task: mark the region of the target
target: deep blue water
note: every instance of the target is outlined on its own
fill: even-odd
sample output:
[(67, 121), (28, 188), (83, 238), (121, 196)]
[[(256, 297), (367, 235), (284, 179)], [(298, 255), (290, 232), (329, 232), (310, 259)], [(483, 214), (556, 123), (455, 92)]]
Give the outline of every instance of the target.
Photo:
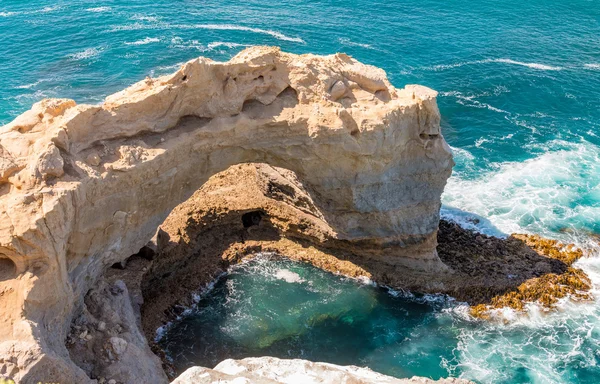
[[(224, 61), (248, 45), (278, 45), (289, 52), (330, 54), (341, 50), (362, 61), (384, 68), (397, 88), (409, 83), (419, 83), (438, 90), (444, 137), (454, 149), (457, 164), (443, 197), (443, 214), (460, 221), (470, 215), (480, 215), (482, 229), (491, 233), (532, 232), (588, 244), (591, 236), (600, 233), (600, 0), (580, 0), (414, 1), (235, 1), (46, 1), (0, 0), (0, 124), (6, 123), (44, 97), (70, 97), (79, 102), (95, 103), (141, 78), (172, 72), (183, 62), (201, 55)], [(567, 358), (575, 341), (560, 346), (531, 348), (536, 344), (503, 343), (501, 328), (465, 328), (461, 343), (447, 345), (457, 349), (455, 360), (460, 369), (444, 368), (446, 372), (488, 382), (509, 367), (521, 367), (524, 377), (515, 381), (560, 382), (570, 377), (544, 373), (535, 380), (526, 375), (543, 366), (577, 369), (561, 360)], [(582, 335), (581, 344), (598, 341), (597, 303), (581, 318), (569, 313), (536, 325), (536, 331), (567, 320), (590, 331)], [(573, 363), (583, 371), (599, 362), (597, 349), (588, 349), (583, 362)], [(555, 353), (556, 363), (548, 357), (547, 350)], [(495, 342), (483, 341), (493, 333)], [(522, 332), (522, 340), (528, 340), (527, 332)]]

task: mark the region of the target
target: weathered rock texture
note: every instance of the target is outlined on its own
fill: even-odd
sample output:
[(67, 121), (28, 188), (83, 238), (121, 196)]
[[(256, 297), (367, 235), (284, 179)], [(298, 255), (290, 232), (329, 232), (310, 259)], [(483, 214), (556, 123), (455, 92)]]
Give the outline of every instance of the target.
[(213, 369), (194, 367), (187, 370), (175, 380), (173, 384), (259, 384), (295, 383), (310, 384), (337, 384), (341, 383), (366, 384), (470, 384), (468, 380), (454, 378), (435, 380), (417, 377), (409, 379), (399, 379), (379, 374), (368, 369), (355, 366), (342, 366), (325, 363), (314, 363), (309, 361), (297, 359), (289, 360), (270, 357), (262, 357), (237, 360), (228, 359), (220, 363)]
[[(81, 105), (66, 99), (43, 100), (0, 130), (0, 373), (27, 382), (87, 382), (91, 378), (69, 358), (65, 343), (72, 318), (84, 309), (84, 301), (106, 267), (138, 251), (148, 241), (171, 210), (201, 186), (212, 175), (240, 162), (263, 162), (293, 170), (302, 181), (337, 239), (381, 250), (373, 255), (385, 263), (432, 271), (445, 269), (435, 251), (441, 192), (453, 166), (450, 150), (440, 133), (435, 91), (415, 85), (395, 90), (381, 70), (360, 63), (345, 55), (320, 56), (285, 54), (274, 48), (256, 47), (245, 50), (225, 64), (202, 58), (188, 62), (173, 75), (143, 81), (107, 98), (101, 106)], [(138, 382), (149, 382), (146, 377), (137, 377)]]
[[(584, 272), (571, 265), (585, 253), (570, 245), (532, 235), (512, 235), (504, 239), (489, 236), (465, 229), (454, 223), (440, 220), (437, 250), (442, 261), (452, 269), (452, 273), (443, 274), (424, 271), (408, 270), (403, 266), (381, 263), (382, 250), (372, 249), (347, 241), (334, 239), (332, 231), (307, 191), (293, 172), (264, 164), (240, 164), (212, 177), (186, 201), (175, 208), (161, 226), (158, 241), (157, 254), (152, 262), (146, 262), (145, 275), (127, 279), (128, 284), (141, 287), (144, 298), (142, 309), (142, 323), (147, 339), (153, 340), (158, 327), (178, 316), (184, 308), (194, 304), (193, 296), (198, 290), (226, 271), (229, 266), (258, 253), (272, 253), (312, 264), (322, 269), (356, 278), (365, 277), (392, 289), (426, 293), (443, 293), (473, 306), (472, 315), (487, 317), (489, 308), (510, 307), (522, 311), (526, 302), (537, 302), (549, 308), (560, 298), (568, 296), (576, 300), (591, 300), (589, 280)], [(243, 217), (257, 217), (261, 220), (248, 227)], [(218, 359), (237, 358), (231, 355), (219, 355)], [(135, 275), (135, 268), (129, 268), (131, 275)]]

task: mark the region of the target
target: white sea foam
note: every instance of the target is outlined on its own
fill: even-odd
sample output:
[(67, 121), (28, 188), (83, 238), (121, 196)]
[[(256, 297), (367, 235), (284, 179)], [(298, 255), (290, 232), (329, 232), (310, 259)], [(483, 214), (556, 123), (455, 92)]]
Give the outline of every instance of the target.
[(48, 6), (43, 8), (38, 12), (46, 13), (55, 11), (61, 8), (60, 6)]
[(231, 24), (172, 24), (159, 21), (158, 17), (142, 16), (138, 16), (137, 18), (133, 17), (132, 19), (142, 21), (145, 23), (138, 22), (131, 24), (113, 26), (108, 32), (128, 31), (132, 30), (157, 29), (165, 30), (190, 29), (223, 30), (236, 30), (268, 35), (280, 40), (300, 43), (305, 44), (305, 41), (299, 37), (291, 37), (277, 31)]
[(0, 12), (0, 17), (7, 17), (16, 15), (20, 14), (27, 15), (52, 12), (60, 9), (64, 7), (57, 5), (55, 6), (48, 6), (41, 9), (27, 11), (11, 12), (13, 11), (7, 12)]
[(32, 102), (36, 102), (42, 99), (47, 98), (57, 97), (60, 91), (62, 90), (61, 87), (55, 87), (51, 89), (37, 90), (33, 93), (28, 93), (22, 94), (15, 96), (15, 99), (21, 104), (30, 106)]
[(186, 41), (179, 37), (175, 37), (171, 39), (170, 48), (185, 49), (193, 49), (197, 50), (201, 52), (205, 52), (210, 49), (198, 41), (194, 40)]
[(451, 91), (449, 92), (441, 92), (440, 95), (444, 97), (453, 97), (457, 99), (457, 103), (466, 106), (483, 109), (484, 108), (495, 112), (502, 113), (506, 115), (511, 115), (510, 112), (493, 106), (487, 103), (476, 100), (477, 97), (488, 96), (490, 94), (486, 93), (475, 95), (465, 95), (458, 91)]
[(455, 147), (451, 147), (451, 149), (455, 158), (462, 158), (462, 159), (467, 161), (471, 161), (475, 160), (475, 157), (468, 151), (464, 149)]
[(535, 69), (550, 71), (558, 71), (564, 69), (561, 67), (542, 64), (536, 63), (530, 63), (517, 61), (509, 59), (490, 59), (489, 62), (505, 63), (506, 64), (518, 65), (527, 67)]
[(137, 14), (129, 18), (132, 20), (136, 20), (148, 22), (156, 22), (160, 19), (159, 18), (155, 16), (150, 16), (141, 14)]
[(160, 66), (156, 68), (157, 71), (162, 72), (166, 72), (170, 73), (174, 71), (174, 70), (178, 70), (184, 63), (185, 62), (181, 62), (170, 65)]
[(471, 65), (485, 64), (492, 63), (499, 63), (513, 65), (517, 65), (539, 70), (552, 71), (559, 71), (563, 69), (563, 67), (537, 63), (531, 63), (518, 61), (506, 58), (491, 58), (482, 60), (461, 62), (457, 63), (447, 64), (443, 64), (419, 68), (419, 69), (428, 70), (439, 71), (461, 67)]
[(77, 53), (69, 54), (68, 57), (74, 60), (82, 60), (92, 58), (97, 56), (105, 49), (101, 47), (96, 47), (98, 48), (89, 48)]
[(41, 83), (47, 81), (46, 79), (41, 79), (37, 81), (36, 82), (19, 86), (13, 87), (16, 89), (30, 89), (35, 87)]
[(491, 141), (489, 139), (482, 137), (475, 141), (474, 145), (479, 148), (480, 147), (485, 143), (490, 143)]
[(91, 12), (99, 13), (103, 12), (107, 12), (111, 10), (112, 8), (108, 6), (103, 6), (99, 7), (87, 8), (86, 11)]
[(587, 63), (589, 64), (584, 64), (584, 67), (589, 69), (596, 70), (600, 70), (600, 64), (596, 63)]
[[(576, 302), (564, 297), (558, 302), (555, 309), (549, 310), (532, 303), (527, 304), (525, 314), (509, 309), (493, 310), (492, 320), (481, 324), (477, 327), (461, 327), (458, 338), (459, 342), (454, 352), (455, 358), (451, 363), (457, 364), (462, 372), (461, 377), (482, 382), (515, 382), (514, 375), (518, 370), (526, 370), (530, 381), (536, 383), (561, 383), (570, 381), (565, 377), (565, 365), (594, 369), (597, 365), (597, 352), (600, 347), (600, 338), (598, 338), (598, 328), (600, 324), (600, 308), (597, 302)], [(596, 244), (596, 252), (590, 257), (582, 259), (575, 264), (584, 270), (592, 281), (592, 293), (596, 298), (600, 297), (600, 259)]]
[(146, 37), (144, 39), (132, 42), (126, 42), (123, 44), (128, 45), (145, 45), (153, 43), (160, 42), (160, 39), (158, 38), (154, 38)]
[(177, 28), (186, 29), (197, 29), (220, 30), (233, 30), (246, 31), (256, 33), (269, 35), (275, 38), (280, 40), (301, 43), (305, 44), (305, 41), (298, 37), (291, 37), (277, 31), (251, 27), (229, 24), (195, 24), (193, 25), (174, 25), (173, 27)]
[(248, 47), (252, 45), (229, 42), (225, 42), (215, 41), (217, 42), (212, 42), (207, 45), (207, 48), (212, 50), (213, 49), (220, 47), (233, 48), (244, 47)]
[(301, 283), (306, 281), (300, 277), (300, 275), (287, 269), (280, 269), (275, 273), (274, 277), (280, 280), (284, 280), (288, 283)]
[(479, 215), (468, 212), (449, 206), (442, 206), (440, 212), (441, 217), (446, 220), (459, 224), (463, 228), (471, 230), (488, 235), (503, 238), (507, 237), (507, 234), (503, 232), (494, 226), (491, 221)]
[(575, 228), (572, 223), (591, 228), (600, 218), (600, 206), (576, 204), (585, 194), (591, 199), (600, 198), (600, 148), (588, 142), (572, 143), (555, 141), (543, 144), (552, 149), (541, 156), (522, 162), (507, 162), (498, 164), (488, 173), (476, 179), (450, 178), (443, 195), (443, 203), (447, 206), (489, 218), (494, 225), (503, 233), (524, 232), (532, 232), (553, 237), (558, 236), (550, 229), (564, 228), (564, 236), (574, 236)]
[(129, 31), (135, 30), (154, 29), (159, 29), (154, 27), (153, 25), (144, 24), (137, 22), (138, 23), (123, 25), (113, 26), (108, 32)]
[(371, 44), (360, 43), (349, 40), (351, 39), (345, 38), (338, 38), (338, 42), (339, 42), (344, 45), (351, 46), (355, 46), (364, 48), (369, 49), (374, 49)]
[[(197, 291), (192, 293), (192, 305), (188, 307), (184, 307), (184, 309), (176, 318), (157, 328), (155, 334), (154, 341), (159, 342), (164, 336), (169, 329), (173, 326), (174, 322), (183, 318), (191, 314), (195, 310), (195, 306), (201, 299), (207, 295), (214, 289), (217, 282), (228, 274), (225, 272), (221, 273), (215, 278), (206, 284)], [(168, 355), (166, 359), (171, 359)]]

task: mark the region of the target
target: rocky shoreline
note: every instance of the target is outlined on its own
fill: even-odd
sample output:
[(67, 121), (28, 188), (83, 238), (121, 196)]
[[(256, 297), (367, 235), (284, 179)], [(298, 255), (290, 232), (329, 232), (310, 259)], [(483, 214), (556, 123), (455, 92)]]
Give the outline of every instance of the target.
[[(160, 348), (153, 343), (157, 328), (174, 319), (186, 308), (193, 304), (193, 294), (226, 271), (228, 267), (260, 252), (273, 252), (291, 259), (310, 263), (325, 270), (351, 277), (366, 277), (382, 285), (415, 292), (447, 294), (472, 306), (472, 316), (487, 318), (491, 309), (505, 307), (522, 310), (525, 302), (537, 302), (549, 308), (559, 299), (568, 295), (575, 300), (590, 300), (589, 281), (582, 271), (571, 266), (584, 253), (579, 249), (537, 236), (515, 235), (502, 239), (480, 234), (441, 219), (438, 235), (438, 255), (449, 267), (448, 273), (434, 276), (424, 272), (409, 272), (404, 268), (365, 259), (360, 248), (346, 244), (340, 244), (328, 237), (328, 229), (320, 219), (308, 195), (293, 173), (263, 164), (241, 164), (214, 176), (193, 196), (175, 209), (160, 228), (152, 261), (146, 255), (138, 254), (130, 258), (125, 269), (109, 269), (108, 281), (122, 280), (133, 288), (133, 302), (141, 303), (141, 324), (154, 352), (162, 358), (165, 370), (171, 378), (176, 377)], [(258, 215), (252, 225), (243, 222), (245, 215)]]
[(191, 294), (235, 263), (260, 252), (272, 252), (350, 277), (364, 277), (396, 289), (447, 294), (474, 305), (473, 314), (485, 317), (489, 307), (509, 306), (520, 309), (524, 301), (538, 301), (550, 307), (560, 297), (589, 298), (587, 277), (571, 265), (583, 252), (550, 240), (515, 235), (505, 240), (490, 238), (440, 220), (441, 195), (454, 165), (451, 150), (441, 134), (436, 91), (415, 84), (396, 89), (381, 69), (361, 63), (344, 54), (324, 56), (288, 54), (275, 47), (250, 47), (224, 63), (202, 57), (185, 63), (176, 73), (139, 82), (96, 105), (77, 104), (73, 99), (45, 99), (0, 129), (0, 376), (22, 382), (133, 383), (166, 383), (169, 379), (161, 365), (160, 350), (148, 344), (157, 329), (191, 303)]

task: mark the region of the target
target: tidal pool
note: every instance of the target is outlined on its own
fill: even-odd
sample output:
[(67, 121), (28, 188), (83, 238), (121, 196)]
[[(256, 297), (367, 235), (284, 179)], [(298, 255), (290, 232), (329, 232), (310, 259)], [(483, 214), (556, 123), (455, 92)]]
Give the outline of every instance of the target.
[(552, 383), (569, 382), (596, 383), (600, 373), (600, 330), (597, 326), (599, 315), (597, 305), (568, 304), (566, 311), (549, 314), (533, 313), (526, 319), (515, 319), (509, 323), (493, 323), (474, 320), (467, 315), (467, 306), (444, 296), (426, 295), (420, 296), (392, 291), (372, 284), (338, 276), (305, 264), (278, 257), (264, 255), (234, 267), (201, 296), (197, 304), (163, 331), (159, 341), (179, 373), (194, 365), (213, 367), (224, 359), (258, 356), (273, 356), (283, 358), (299, 358), (345, 365), (366, 366), (376, 371), (401, 378), (417, 375), (436, 379), (450, 376), (467, 378), (477, 382), (512, 383), (517, 382)]

